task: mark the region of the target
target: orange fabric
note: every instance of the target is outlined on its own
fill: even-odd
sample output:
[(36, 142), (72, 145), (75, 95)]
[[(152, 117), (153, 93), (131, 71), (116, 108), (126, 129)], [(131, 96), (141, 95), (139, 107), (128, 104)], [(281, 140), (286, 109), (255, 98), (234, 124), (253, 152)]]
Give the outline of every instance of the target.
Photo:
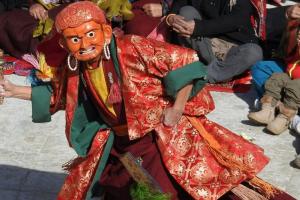
[(201, 135), (206, 142), (208, 143), (210, 147), (219, 151), (221, 148), (221, 146), (215, 138), (207, 132), (201, 123), (198, 123), (197, 119), (193, 117), (187, 117), (188, 119), (191, 123), (197, 130)]
[(226, 167), (236, 168), (242, 171), (247, 174), (251, 174), (254, 170), (245, 165), (234, 160), (231, 156), (230, 152), (226, 152), (226, 150), (222, 149), (221, 146), (215, 138), (207, 132), (203, 126), (197, 119), (198, 118), (191, 117), (187, 117), (193, 126), (197, 129), (198, 133), (202, 136), (204, 140), (207, 144), (210, 151), (213, 155), (218, 161), (218, 162)]
[(276, 194), (281, 193), (282, 193), (282, 191), (265, 181), (257, 177), (252, 178), (254, 179), (249, 180), (249, 184), (255, 188), (259, 191), (266, 197), (269, 199), (270, 198), (275, 196)]

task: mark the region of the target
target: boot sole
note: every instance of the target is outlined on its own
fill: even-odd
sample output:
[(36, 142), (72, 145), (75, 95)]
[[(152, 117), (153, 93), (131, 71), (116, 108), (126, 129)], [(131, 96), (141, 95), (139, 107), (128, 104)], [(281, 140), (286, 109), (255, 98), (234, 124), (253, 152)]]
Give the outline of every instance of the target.
[(248, 119), (256, 125), (259, 125), (264, 126), (268, 124), (269, 123), (264, 123), (256, 120), (248, 116)]
[(287, 129), (288, 131), (288, 128), (284, 129), (277, 131), (279, 130), (273, 130), (269, 128), (268, 127), (267, 125), (266, 130), (274, 135), (279, 135), (286, 131)]

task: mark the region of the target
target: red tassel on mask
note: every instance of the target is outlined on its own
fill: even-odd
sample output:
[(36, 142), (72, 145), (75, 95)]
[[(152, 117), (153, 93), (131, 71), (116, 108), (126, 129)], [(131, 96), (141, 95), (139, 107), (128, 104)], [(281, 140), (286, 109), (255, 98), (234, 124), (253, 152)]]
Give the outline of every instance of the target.
[(121, 103), (122, 102), (122, 98), (119, 85), (117, 84), (119, 83), (113, 83), (110, 88), (110, 90), (109, 95), (107, 101), (108, 99), (108, 103), (113, 104), (117, 103)]

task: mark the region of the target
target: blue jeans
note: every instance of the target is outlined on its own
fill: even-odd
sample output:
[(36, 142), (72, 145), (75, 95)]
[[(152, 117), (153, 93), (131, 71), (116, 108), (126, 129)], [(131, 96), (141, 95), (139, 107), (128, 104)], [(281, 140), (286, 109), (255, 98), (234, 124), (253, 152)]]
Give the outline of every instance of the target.
[(259, 98), (263, 96), (264, 92), (265, 92), (264, 85), (266, 81), (273, 73), (278, 72), (284, 72), (284, 70), (285, 68), (283, 64), (277, 61), (260, 61), (258, 62), (252, 66), (251, 70), (252, 80), (255, 87), (259, 96)]

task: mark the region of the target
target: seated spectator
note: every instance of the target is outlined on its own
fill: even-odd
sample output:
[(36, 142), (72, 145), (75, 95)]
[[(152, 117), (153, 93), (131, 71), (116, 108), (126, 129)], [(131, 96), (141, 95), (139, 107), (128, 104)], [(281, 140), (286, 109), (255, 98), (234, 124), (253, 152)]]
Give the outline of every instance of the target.
[[(56, 15), (62, 7), (57, 5), (65, 4), (63, 2), (60, 4), (54, 4), (50, 1), (49, 5), (30, 1), (30, 5), (29, 10), (21, 9), (22, 4), (23, 5), (24, 1), (6, 1), (11, 3), (16, 2), (14, 9), (8, 10), (1, 12), (0, 17), (0, 31), (1, 29), (0, 38), (0, 48), (14, 57), (21, 58), (23, 54), (30, 53), (35, 53), (37, 44), (39, 43), (41, 38), (37, 37), (33, 37), (33, 34), (39, 24), (39, 21), (45, 21), (49, 17), (52, 19), (54, 19)], [(47, 29), (51, 31), (51, 27)], [(45, 28), (41, 28), (44, 32)], [(38, 2), (44, 2), (43, 0)], [(49, 8), (50, 10), (46, 9)]]
[(253, 13), (253, 8), (249, 0), (225, 1), (212, 1), (208, 0), (198, 1), (194, 1), (190, 4), (186, 1), (174, 0), (171, 12), (165, 20), (176, 34), (176, 38), (181, 45), (192, 48), (197, 51), (201, 60), (207, 63), (208, 77), (209, 82), (213, 83), (226, 81), (231, 79), (235, 76), (241, 74), (262, 58), (262, 51), (258, 44), (258, 39), (252, 26), (250, 18)]

